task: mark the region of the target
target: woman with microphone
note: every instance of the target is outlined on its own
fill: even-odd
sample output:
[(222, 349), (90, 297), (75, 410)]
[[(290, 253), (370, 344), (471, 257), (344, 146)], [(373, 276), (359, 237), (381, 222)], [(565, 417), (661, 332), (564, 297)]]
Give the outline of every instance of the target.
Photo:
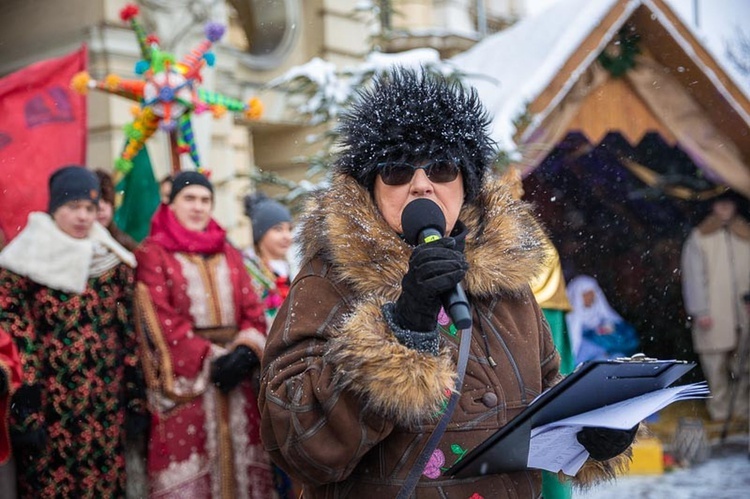
[[(329, 186), (310, 200), (300, 224), (301, 267), (271, 329), (264, 354), (261, 394), (262, 438), (275, 463), (304, 484), (304, 498), (355, 497), (359, 499), (389, 497), (479, 498), (540, 497), (541, 471), (531, 470), (459, 479), (444, 472), (529, 405), (534, 398), (557, 381), (559, 360), (546, 323), (527, 283), (546, 258), (543, 232), (523, 203), (513, 198), (507, 186), (490, 175), (495, 148), (487, 133), (489, 121), (475, 93), (427, 73), (398, 68), (377, 80), (340, 120), (341, 148)], [(633, 437), (627, 431), (585, 440), (592, 457), (578, 474), (582, 481), (614, 476)]]

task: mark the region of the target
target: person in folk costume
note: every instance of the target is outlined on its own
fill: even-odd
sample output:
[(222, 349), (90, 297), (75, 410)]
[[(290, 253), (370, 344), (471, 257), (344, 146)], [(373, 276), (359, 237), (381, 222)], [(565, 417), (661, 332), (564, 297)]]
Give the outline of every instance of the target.
[[(739, 196), (730, 190), (714, 199), (710, 214), (691, 231), (683, 247), (681, 258), (682, 281), (685, 310), (692, 320), (692, 334), (694, 350), (698, 354), (702, 370), (708, 382), (712, 397), (707, 400), (708, 413), (713, 421), (724, 421), (736, 415), (743, 419), (748, 417), (748, 358), (740, 359), (743, 344), (748, 340), (748, 313), (742, 297), (750, 291), (750, 223), (738, 213)], [(730, 397), (732, 378), (736, 383), (734, 411), (730, 414)]]
[(270, 327), (278, 309), (288, 294), (291, 283), (291, 268), (287, 255), (293, 240), (291, 215), (288, 209), (280, 203), (267, 197), (262, 193), (245, 196), (245, 213), (251, 221), (253, 245), (242, 251), (245, 265), (250, 275), (255, 290), (263, 302), (268, 327)]
[(612, 358), (629, 356), (637, 352), (640, 342), (637, 334), (633, 327), (620, 316), (611, 306), (595, 278), (587, 275), (577, 275), (567, 285), (567, 294), (572, 310), (567, 313), (565, 317), (571, 344), (571, 348), (577, 363), (591, 360)]
[[(113, 179), (109, 173), (101, 169), (95, 169), (94, 173), (100, 182), (100, 197), (98, 205), (97, 221), (106, 228), (112, 237), (130, 252), (134, 251), (138, 244), (135, 240), (117, 226), (114, 219), (116, 193)], [(146, 494), (147, 484), (147, 478), (145, 474), (145, 448), (148, 435), (148, 430), (128, 440), (125, 451), (126, 455), (127, 485), (126, 496), (131, 497), (142, 497)]]
[(125, 494), (126, 476), (124, 450), (126, 439), (143, 431), (147, 418), (135, 336), (131, 321), (135, 258), (95, 221), (100, 193), (98, 178), (84, 167), (68, 166), (57, 170), (49, 178), (49, 213), (32, 212), (24, 229), (0, 254), (0, 330), (12, 336), (20, 354), (22, 365), (22, 384), (13, 395), (10, 414), (10, 428), (17, 470), (19, 497), (119, 497)]
[(250, 379), (265, 346), (266, 328), (262, 305), (254, 291), (240, 253), (227, 240), (225, 231), (211, 216), (214, 203), (213, 186), (205, 176), (195, 171), (183, 171), (175, 176), (168, 203), (160, 205), (153, 218), (150, 234), (138, 248), (137, 299), (138, 327), (153, 419), (148, 449), (148, 468), (151, 496), (159, 498), (268, 498), (274, 488), (270, 461), (260, 442), (258, 408)]
[[(288, 295), (291, 283), (291, 266), (286, 256), (292, 244), (292, 219), (290, 211), (280, 203), (259, 192), (245, 197), (245, 214), (250, 218), (253, 241), (253, 245), (243, 250), (243, 258), (254, 288), (262, 302), (268, 330), (279, 308)], [(296, 499), (299, 495), (287, 474), (274, 465), (275, 486), (281, 498)]]
[[(457, 348), (461, 334), (471, 334), (471, 351), (459, 401), (446, 431), (423, 469), (415, 468), (419, 479), (412, 498), (533, 498), (541, 494), (541, 474), (538, 469), (459, 480), (442, 473), (525, 408), (539, 393), (559, 380), (558, 358), (548, 327), (527, 283), (545, 257), (544, 234), (524, 204), (511, 196), (508, 186), (489, 174), (495, 150), (487, 132), (489, 121), (474, 90), (469, 91), (436, 75), (398, 67), (376, 80), (341, 117), (340, 150), (329, 185), (309, 199), (302, 221), (299, 238), (302, 262), (288, 297), (277, 314), (264, 352), (260, 399), (263, 442), (277, 464), (304, 485), (304, 498), (343, 497), (371, 498), (396, 497), (455, 388)], [(603, 432), (586, 428), (578, 436), (592, 456), (575, 478), (583, 483), (612, 476), (625, 462), (634, 431)], [(401, 216), (405, 205), (422, 197), (435, 202), (446, 218), (446, 238), (413, 247), (402, 238)], [(442, 309), (440, 297), (462, 281), (473, 310), (473, 330), (458, 332)]]
[(123, 246), (130, 251), (134, 251), (138, 244), (134, 239), (117, 226), (114, 220), (115, 206), (115, 186), (110, 174), (100, 169), (94, 170), (100, 182), (101, 190), (101, 196), (97, 219), (100, 224), (105, 227), (116, 240)]
[(17, 348), (10, 334), (0, 328), (0, 497), (11, 499), (16, 498), (16, 469), (11, 453), (11, 445), (8, 430), (8, 414), (11, 398), (13, 394), (21, 384), (21, 363)]

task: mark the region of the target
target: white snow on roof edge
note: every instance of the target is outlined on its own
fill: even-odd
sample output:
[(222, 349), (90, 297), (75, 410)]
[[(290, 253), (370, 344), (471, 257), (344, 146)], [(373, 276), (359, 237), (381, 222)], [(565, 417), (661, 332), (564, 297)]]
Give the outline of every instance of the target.
[(476, 88), (482, 101), (493, 119), (490, 134), (501, 150), (512, 151), (517, 148), (513, 138), (515, 131), (513, 121), (524, 113), (527, 104), (541, 93), (587, 36), (602, 20), (617, 0), (563, 0), (537, 15), (523, 20), (510, 28), (487, 38), (467, 51), (449, 60), (468, 76), (467, 83)]
[[(618, 0), (562, 0), (538, 15), (521, 21), (512, 27), (487, 38), (467, 51), (448, 60), (461, 71), (468, 74), (467, 83), (475, 87), (492, 118), (490, 133), (501, 151), (516, 155), (518, 146), (512, 138), (516, 131), (513, 122), (525, 112), (527, 104), (535, 99), (549, 84), (565, 63), (585, 39), (598, 25)], [(668, 20), (665, 13), (651, 0), (629, 0), (621, 17), (610, 28), (597, 46), (571, 74), (559, 93), (553, 98), (546, 110), (553, 110), (567, 94), (585, 69), (589, 67), (606, 45), (640, 5), (644, 5), (653, 13), (655, 18), (673, 38), (744, 120), (750, 124), (750, 117), (719, 79), (718, 75), (700, 60), (690, 44)], [(727, 62), (703, 42), (700, 42), (746, 96), (750, 93), (738, 82), (738, 74), (727, 69)], [(548, 113), (541, 113), (532, 117), (532, 122), (525, 130), (521, 140), (526, 139), (546, 117)], [(700, 40), (701, 33), (696, 31), (683, 19), (675, 13), (696, 38)], [(524, 44), (521, 50), (515, 48), (520, 44)]]
[[(682, 36), (673, 24), (669, 23), (664, 12), (657, 7), (651, 0), (640, 0), (650, 8), (662, 25), (670, 34), (688, 56), (702, 71), (714, 85), (719, 92), (748, 125), (750, 125), (750, 116), (731, 94), (729, 90), (721, 81), (718, 75), (701, 61), (690, 42)], [(736, 85), (735, 76), (723, 65), (721, 57), (717, 57), (708, 46), (701, 44), (727, 75)], [(747, 97), (747, 91), (741, 85), (737, 85), (740, 91)], [(700, 39), (697, 35), (695, 39)]]

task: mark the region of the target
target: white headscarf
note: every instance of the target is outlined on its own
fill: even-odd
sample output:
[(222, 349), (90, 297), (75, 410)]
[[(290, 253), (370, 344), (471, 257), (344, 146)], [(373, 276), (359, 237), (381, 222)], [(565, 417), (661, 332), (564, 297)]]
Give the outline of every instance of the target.
[[(566, 322), (571, 343), (573, 354), (577, 356), (581, 343), (584, 329), (594, 329), (605, 324), (613, 325), (623, 320), (621, 316), (610, 306), (596, 279), (587, 275), (579, 275), (571, 280), (567, 285), (567, 295), (572, 308), (571, 312), (566, 314)], [(583, 296), (588, 291), (593, 291), (595, 295), (594, 303), (589, 307), (585, 307)]]

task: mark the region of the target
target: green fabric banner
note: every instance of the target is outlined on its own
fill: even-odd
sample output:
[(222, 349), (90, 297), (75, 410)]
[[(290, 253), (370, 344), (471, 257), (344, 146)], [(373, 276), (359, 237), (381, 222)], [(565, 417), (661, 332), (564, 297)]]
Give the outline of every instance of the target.
[(123, 192), (122, 204), (117, 208), (115, 215), (115, 222), (118, 227), (140, 243), (149, 234), (151, 219), (160, 202), (159, 187), (154, 175), (147, 149), (143, 147), (133, 159), (133, 167), (127, 175), (116, 186), (117, 192)]

